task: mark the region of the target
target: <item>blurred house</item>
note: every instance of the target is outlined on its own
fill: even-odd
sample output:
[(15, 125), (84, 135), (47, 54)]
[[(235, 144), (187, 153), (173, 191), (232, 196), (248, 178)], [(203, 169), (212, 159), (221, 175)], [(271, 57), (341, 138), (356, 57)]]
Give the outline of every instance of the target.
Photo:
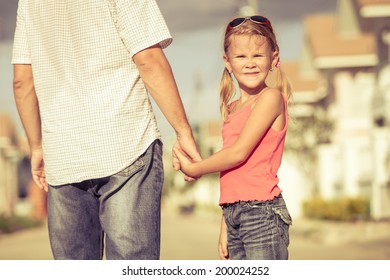
[(10, 215), (14, 212), (18, 199), (18, 174), (17, 167), (20, 156), (16, 134), (15, 126), (11, 120), (7, 115), (0, 113), (0, 214)]
[(319, 124), (325, 117), (326, 113), (324, 106), (327, 94), (326, 82), (321, 75), (317, 71), (309, 70), (305, 70), (303, 59), (302, 61), (282, 62), (282, 69), (286, 74), (291, 83), (293, 92), (292, 100), (289, 103), (289, 113), (290, 117), (289, 124), (285, 145), (285, 150), (281, 166), (279, 171), (280, 187), (283, 191), (290, 213), (294, 217), (298, 217), (302, 216), (302, 202), (309, 198), (316, 188), (317, 173), (313, 172), (315, 170), (316, 154), (315, 148), (321, 140), (318, 131), (325, 132)]
[(29, 152), (27, 140), (20, 140), (17, 135), (16, 129), (14, 124), (10, 117), (4, 113), (0, 113), (0, 215), (10, 216), (12, 215), (27, 216), (39, 220), (47, 218), (47, 206), (46, 208), (47, 193), (39, 189), (32, 180)]
[[(355, 197), (365, 197), (371, 201), (372, 216), (377, 219), (390, 217), (390, 72), (389, 56), (390, 52), (390, 0), (339, 0), (337, 15), (320, 14), (307, 16), (304, 21), (305, 35), (305, 44), (302, 60), (299, 64), (287, 66), (286, 70), (295, 86), (294, 95), (296, 99), (291, 111), (298, 119), (324, 112), (320, 117), (332, 123), (332, 132), (327, 141), (318, 141), (315, 149), (316, 155), (313, 170), (316, 174), (315, 190), (310, 192), (328, 199), (344, 196)], [(309, 85), (308, 77), (317, 78), (321, 85), (316, 86), (314, 81)], [(314, 185), (309, 176), (306, 180), (306, 185)], [(308, 91), (303, 88), (302, 81), (308, 86)], [(327, 91), (324, 96), (323, 88)]]

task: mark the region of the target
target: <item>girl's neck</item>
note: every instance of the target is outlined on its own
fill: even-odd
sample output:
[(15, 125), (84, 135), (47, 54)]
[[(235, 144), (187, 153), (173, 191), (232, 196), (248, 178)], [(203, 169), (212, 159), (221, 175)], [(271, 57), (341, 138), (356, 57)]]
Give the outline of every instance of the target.
[(267, 88), (265, 87), (259, 92), (252, 94), (245, 92), (241, 92), (241, 94), (239, 98), (235, 103), (230, 113), (234, 114), (246, 107), (248, 106), (252, 106), (256, 101), (254, 100)]
[(250, 100), (251, 100), (258, 96), (260, 94), (258, 93), (256, 94), (251, 95), (247, 94), (241, 94), (240, 98), (239, 99), (240, 104), (242, 104), (250, 102)]
[(261, 89), (251, 90), (241, 90), (240, 97), (239, 99), (241, 104), (242, 104), (248, 101), (262, 93), (267, 86), (264, 85)]

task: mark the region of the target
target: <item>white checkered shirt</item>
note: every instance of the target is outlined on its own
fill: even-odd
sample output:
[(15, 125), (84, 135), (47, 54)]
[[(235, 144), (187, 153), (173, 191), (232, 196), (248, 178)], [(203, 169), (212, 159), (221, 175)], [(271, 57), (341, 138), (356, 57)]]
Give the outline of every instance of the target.
[(19, 0), (12, 64), (31, 64), (36, 92), (38, 97), (42, 124), (42, 141), (47, 179), (50, 185), (59, 185), (108, 176), (118, 172), (132, 163), (144, 152), (153, 141), (160, 138), (159, 132), (148, 94), (132, 59), (133, 54), (158, 43), (164, 48), (170, 44), (172, 38), (155, 0)]

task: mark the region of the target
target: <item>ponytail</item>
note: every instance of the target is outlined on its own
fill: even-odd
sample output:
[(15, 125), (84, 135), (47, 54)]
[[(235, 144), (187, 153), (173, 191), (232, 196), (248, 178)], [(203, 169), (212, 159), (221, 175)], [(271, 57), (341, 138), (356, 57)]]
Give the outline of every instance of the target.
[(268, 75), (266, 83), (268, 87), (275, 88), (280, 90), (284, 96), (287, 102), (287, 104), (292, 95), (292, 90), (291, 85), (286, 75), (280, 67), (276, 67), (278, 68), (275, 68), (274, 72), (269, 75)]
[(229, 71), (225, 68), (223, 73), (222, 76), (220, 84), (220, 110), (224, 121), (225, 120), (226, 120), (229, 113), (229, 104), (231, 100), (235, 93), (235, 86), (233, 80)]

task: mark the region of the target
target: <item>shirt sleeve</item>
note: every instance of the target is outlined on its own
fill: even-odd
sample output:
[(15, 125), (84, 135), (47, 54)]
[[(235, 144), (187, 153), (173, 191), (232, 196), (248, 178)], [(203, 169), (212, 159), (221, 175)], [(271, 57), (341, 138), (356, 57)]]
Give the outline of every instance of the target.
[(172, 42), (172, 38), (168, 28), (159, 8), (155, 0), (135, 0), (131, 1), (127, 0), (118, 0), (116, 3), (117, 18), (116, 23), (119, 34), (125, 46), (132, 56), (138, 52), (159, 43), (162, 48), (166, 47)]
[(11, 63), (14, 64), (31, 64), (31, 60), (29, 48), (27, 40), (27, 35), (25, 23), (25, 7), (28, 2), (24, 0), (20, 0), (18, 5), (17, 16), (16, 27), (15, 31), (13, 47), (13, 51)]

